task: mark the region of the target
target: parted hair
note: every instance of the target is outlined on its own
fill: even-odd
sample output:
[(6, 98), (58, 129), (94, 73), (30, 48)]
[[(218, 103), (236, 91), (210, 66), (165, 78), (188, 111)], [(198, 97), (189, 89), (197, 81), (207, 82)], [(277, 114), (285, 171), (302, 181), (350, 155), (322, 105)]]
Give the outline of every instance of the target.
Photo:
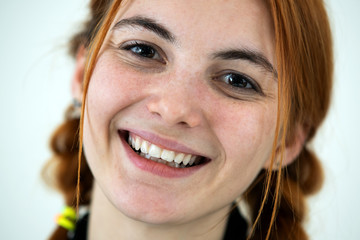
[[(332, 87), (333, 67), (332, 38), (328, 18), (323, 0), (265, 0), (271, 13), (275, 32), (275, 51), (278, 76), (279, 102), (276, 131), (276, 138), (281, 140), (280, 154), (276, 154), (276, 148), (273, 149), (272, 164), (277, 157), (281, 160), (285, 147), (293, 142), (297, 124), (307, 130), (307, 137), (300, 153), (291, 164), (262, 170), (247, 191), (243, 194), (242, 199), (249, 205), (252, 228), (248, 238), (252, 240), (269, 239), (281, 239), (304, 240), (308, 239), (306, 232), (303, 225), (306, 214), (306, 197), (318, 191), (323, 183), (323, 174), (320, 162), (313, 151), (309, 148), (309, 144), (325, 117), (329, 107)], [(66, 112), (64, 122), (56, 129), (51, 138), (50, 143), (53, 156), (45, 166), (43, 170), (43, 176), (46, 182), (63, 194), (66, 205), (74, 206), (78, 203), (81, 207), (90, 204), (93, 181), (93, 176), (86, 162), (85, 156), (80, 153), (82, 140), (82, 123), (80, 119), (74, 119), (70, 113), (75, 110), (70, 106)], [(85, 70), (84, 85), (84, 92), (85, 98), (88, 85), (97, 55), (116, 13), (120, 6), (121, 0), (90, 0), (90, 15), (83, 25), (79, 32), (72, 37), (69, 43), (69, 52), (71, 56), (75, 57), (80, 47), (85, 47), (91, 55), (88, 59), (88, 64)], [(67, 231), (59, 226), (52, 234), (50, 239), (67, 239)]]

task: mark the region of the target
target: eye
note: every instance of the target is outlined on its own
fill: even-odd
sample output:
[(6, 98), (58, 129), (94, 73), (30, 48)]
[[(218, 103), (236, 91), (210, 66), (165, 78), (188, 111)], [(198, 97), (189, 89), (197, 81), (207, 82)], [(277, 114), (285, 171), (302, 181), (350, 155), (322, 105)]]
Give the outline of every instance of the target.
[(134, 42), (127, 43), (122, 46), (121, 45), (121, 49), (125, 50), (130, 52), (137, 57), (141, 58), (145, 60), (155, 60), (160, 62), (165, 63), (165, 61), (164, 59), (156, 48), (158, 48), (150, 45), (151, 44), (144, 43), (140, 43), (136, 41), (132, 41)]
[(152, 47), (142, 44), (140, 44), (138, 45), (129, 47), (127, 50), (129, 50), (136, 54), (141, 56), (144, 57), (149, 58), (153, 58), (155, 56), (156, 52)]
[(238, 88), (253, 89), (255, 90), (253, 85), (251, 84), (249, 79), (243, 75), (239, 74), (229, 73), (230, 74), (226, 74), (223, 78), (225, 83), (226, 83), (234, 87)]
[(261, 88), (256, 81), (244, 74), (237, 72), (232, 72), (222, 72), (213, 77), (218, 87), (223, 90), (226, 94), (236, 98), (241, 98), (244, 94), (249, 95), (255, 94), (264, 95), (264, 94)]

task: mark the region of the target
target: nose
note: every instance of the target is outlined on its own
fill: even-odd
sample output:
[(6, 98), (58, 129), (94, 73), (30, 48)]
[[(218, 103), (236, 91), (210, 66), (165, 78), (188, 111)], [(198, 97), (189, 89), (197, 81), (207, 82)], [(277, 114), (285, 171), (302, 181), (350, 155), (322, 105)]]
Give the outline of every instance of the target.
[(196, 95), (198, 94), (196, 89), (183, 82), (184, 83), (174, 84), (169, 82), (166, 84), (160, 84), (156, 91), (153, 92), (152, 97), (148, 101), (146, 105), (147, 108), (150, 113), (159, 117), (163, 121), (170, 126), (181, 125), (193, 128), (201, 125), (202, 121), (204, 120), (204, 116), (201, 107), (201, 105)]

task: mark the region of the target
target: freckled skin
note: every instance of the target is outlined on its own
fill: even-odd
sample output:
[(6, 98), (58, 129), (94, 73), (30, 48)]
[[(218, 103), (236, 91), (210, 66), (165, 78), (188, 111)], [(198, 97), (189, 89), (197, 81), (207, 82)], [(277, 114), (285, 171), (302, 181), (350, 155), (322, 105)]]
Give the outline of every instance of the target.
[[(221, 1), (217, 0), (183, 1), (155, 0), (134, 0), (124, 12), (119, 12), (116, 21), (138, 15), (144, 15), (156, 20), (172, 32), (177, 40), (175, 44), (169, 43), (151, 32), (136, 28), (125, 28), (109, 33), (104, 44), (94, 72), (91, 79), (87, 97), (84, 131), (84, 147), (86, 156), (97, 183), (96, 194), (112, 203), (104, 206), (102, 211), (152, 224), (171, 226), (204, 221), (215, 222), (225, 215), (232, 202), (244, 192), (269, 159), (272, 147), (275, 129), (277, 105), (277, 84), (269, 73), (243, 61), (223, 61), (210, 59), (209, 55), (215, 51), (233, 47), (245, 47), (259, 51), (274, 65), (274, 36), (270, 15), (262, 1), (246, 0)], [(140, 129), (183, 144), (196, 151), (211, 157), (211, 162), (197, 172), (185, 178), (169, 179), (138, 170), (128, 159), (121, 143), (117, 131), (124, 128)], [(214, 66), (226, 70), (229, 66), (236, 71), (243, 72), (254, 78), (264, 91), (265, 97), (253, 92), (240, 92), (235, 99), (223, 91), (223, 85), (214, 85), (209, 73), (213, 73)], [(155, 44), (167, 55), (167, 64), (163, 66), (159, 63), (143, 62), (118, 46), (132, 40), (146, 41)]]

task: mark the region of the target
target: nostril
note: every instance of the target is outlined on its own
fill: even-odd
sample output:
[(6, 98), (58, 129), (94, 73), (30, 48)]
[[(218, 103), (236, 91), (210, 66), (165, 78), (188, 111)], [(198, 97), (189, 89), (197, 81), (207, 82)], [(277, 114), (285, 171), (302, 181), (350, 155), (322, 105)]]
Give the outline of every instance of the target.
[(158, 117), (161, 117), (161, 114), (157, 112), (151, 112), (152, 114)]

